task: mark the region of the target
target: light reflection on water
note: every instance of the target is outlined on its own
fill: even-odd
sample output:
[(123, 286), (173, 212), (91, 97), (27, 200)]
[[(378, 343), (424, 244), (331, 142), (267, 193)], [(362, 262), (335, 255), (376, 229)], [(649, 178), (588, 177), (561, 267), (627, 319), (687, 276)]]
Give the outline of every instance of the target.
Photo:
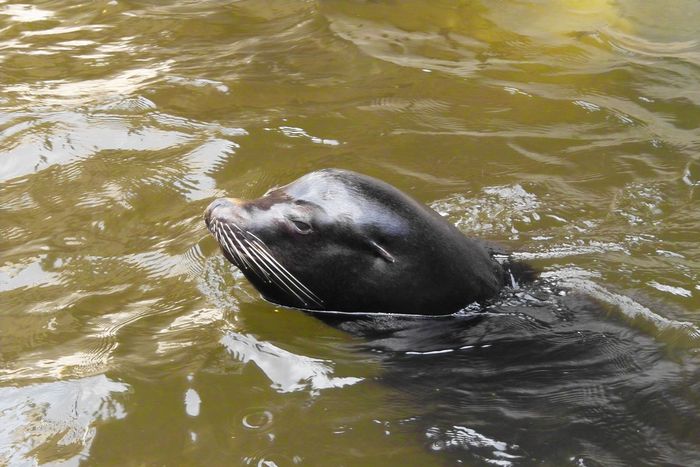
[[(0, 2), (0, 389), (0, 463), (130, 464), (134, 463), (416, 465), (487, 462), (502, 465), (691, 464), (700, 455), (698, 364), (700, 269), (698, 190), (700, 168), (700, 43), (697, 38), (700, 10), (693, 1), (402, 2), (138, 2), (108, 1), (77, 3), (49, 0), (27, 4)], [(277, 308), (262, 301), (243, 276), (225, 262), (204, 230), (200, 213), (215, 196), (255, 197), (308, 171), (330, 166), (354, 169), (387, 180), (438, 210), (465, 232), (502, 243), (545, 272), (541, 282), (506, 295), (481, 315), (417, 322), (378, 317), (349, 322)]]

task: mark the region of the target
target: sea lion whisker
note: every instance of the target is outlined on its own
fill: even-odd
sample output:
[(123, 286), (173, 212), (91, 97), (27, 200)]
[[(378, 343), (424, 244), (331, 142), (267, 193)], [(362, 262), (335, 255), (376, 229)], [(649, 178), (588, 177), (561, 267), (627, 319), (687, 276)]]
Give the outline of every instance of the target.
[(266, 263), (264, 258), (259, 255), (260, 254), (251, 247), (248, 251), (252, 259), (265, 276), (265, 281), (270, 284), (272, 284), (274, 279), (278, 279), (276, 273), (270, 269), (270, 266)]
[(223, 229), (223, 227), (218, 222), (215, 227), (215, 236), (220, 245), (236, 260), (235, 264), (241, 269), (249, 269), (258, 274), (251, 266), (243, 252), (239, 250)]
[(321, 305), (312, 294), (310, 295), (301, 288), (294, 282), (295, 278), (279, 267), (270, 255), (254, 243), (248, 242), (252, 249), (255, 249), (261, 257), (265, 259), (267, 265), (270, 266), (270, 271), (275, 279), (277, 279), (278, 285), (282, 286), (300, 300), (304, 306), (308, 306), (307, 299), (312, 302)]
[(323, 301), (290, 272), (276, 260), (269, 250), (259, 238), (250, 232), (246, 232), (255, 239), (250, 245), (256, 245), (260, 253), (266, 256), (271, 264), (281, 273), (302, 293), (319, 306), (323, 306)]
[(218, 243), (222, 248), (238, 261), (237, 254), (233, 251), (231, 249), (224, 238), (223, 239), (218, 224), (214, 221), (212, 221), (210, 229)]
[[(269, 278), (266, 272), (251, 255), (249, 251), (227, 224), (222, 224), (224, 228), (221, 229), (221, 233), (228, 245), (236, 251), (238, 257), (247, 268), (249, 269), (262, 280), (269, 283)], [(229, 231), (230, 235), (226, 233), (226, 229)], [(234, 242), (238, 244), (238, 248), (234, 243)]]
[[(272, 283), (271, 278), (270, 270), (268, 265), (264, 263), (257, 252), (252, 248), (247, 248), (243, 245), (241, 245), (245, 253), (248, 257), (255, 265), (260, 274), (257, 275), (264, 281), (268, 283)], [(244, 240), (246, 244), (248, 242)]]
[[(235, 241), (237, 238), (236, 234), (228, 227), (229, 235), (224, 228), (225, 224), (221, 224), (218, 220), (213, 220), (211, 224), (211, 230), (220, 245), (227, 252), (235, 259), (235, 263), (241, 270), (248, 269), (254, 273), (262, 280), (267, 283), (272, 283), (269, 266), (260, 264), (253, 256), (250, 251), (243, 246), (240, 241)], [(248, 260), (249, 258), (256, 266), (254, 268)], [(243, 232), (238, 227), (234, 225), (239, 232)], [(235, 246), (238, 242), (239, 247)]]
[[(222, 234), (230, 243), (233, 248), (238, 252), (240, 257), (245, 265), (249, 268), (255, 272), (255, 270), (251, 264), (248, 260), (248, 255), (245, 249), (239, 240), (227, 224), (222, 224), (222, 228), (221, 230)], [(228, 229), (230, 236), (226, 233), (226, 229)], [(233, 243), (233, 242), (238, 243), (238, 248)]]
[(255, 249), (260, 258), (265, 261), (265, 265), (269, 267), (269, 271), (273, 280), (271, 283), (283, 290), (288, 292), (298, 299), (304, 306), (308, 306), (307, 296), (305, 299), (305, 294), (295, 286), (296, 285), (283, 275), (274, 265), (270, 263), (269, 259), (262, 255), (258, 248), (251, 244), (251, 250)]
[[(270, 260), (269, 255), (265, 255), (263, 251), (256, 245), (252, 243), (247, 239), (244, 239), (244, 241), (249, 247), (249, 251), (256, 256), (261, 263), (266, 267), (271, 276), (279, 281), (284, 283), (285, 286), (289, 285), (284, 281), (285, 277), (280, 275), (275, 269), (277, 269), (274, 264)], [(296, 284), (291, 283), (292, 287)], [(303, 292), (303, 289), (298, 291)]]
[(295, 282), (297, 286), (302, 288), (304, 292), (310, 294), (314, 298), (318, 299), (318, 297), (300, 281), (274, 257), (269, 249), (259, 238), (252, 233), (248, 232), (255, 240), (252, 244), (256, 245), (261, 253), (265, 254), (273, 264), (280, 268), (282, 272)]
[(210, 230), (223, 250), (233, 258), (234, 264), (244, 271), (248, 270), (253, 273), (264, 282), (274, 285), (288, 292), (299, 300), (303, 306), (309, 306), (309, 301), (321, 307), (322, 301), (276, 260), (264, 245), (262, 241), (256, 237), (261, 245), (257, 245), (246, 238), (246, 232), (233, 222), (222, 223), (217, 219), (212, 219), (209, 226)]
[(240, 253), (232, 242), (226, 237), (222, 231), (220, 226), (217, 224), (215, 227), (214, 234), (220, 246), (222, 246), (235, 260), (236, 258), (237, 265), (242, 267), (244, 264), (242, 259)]
[(269, 250), (262, 245), (256, 245), (261, 249), (263, 253), (268, 255), (272, 263), (281, 269), (283, 273), (293, 280), (296, 286), (300, 288), (304, 293), (308, 295), (315, 300), (320, 302), (320, 298), (319, 298), (306, 286), (278, 261), (274, 257)]

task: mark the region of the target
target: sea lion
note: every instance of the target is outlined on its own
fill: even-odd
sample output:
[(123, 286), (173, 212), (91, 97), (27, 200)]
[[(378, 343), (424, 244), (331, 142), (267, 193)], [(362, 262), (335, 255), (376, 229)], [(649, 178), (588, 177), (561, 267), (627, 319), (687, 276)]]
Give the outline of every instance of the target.
[(227, 198), (217, 199), (209, 205), (204, 214), (205, 223), (219, 244), (226, 258), (239, 268), (266, 300), (281, 305), (311, 310), (350, 312), (374, 312), (427, 315), (453, 314), (474, 302), (480, 302), (495, 296), (504, 285), (504, 270), (479, 241), (468, 238), (435, 211), (381, 180), (347, 170), (325, 169), (307, 174), (285, 186), (272, 189), (260, 198), (247, 201)]

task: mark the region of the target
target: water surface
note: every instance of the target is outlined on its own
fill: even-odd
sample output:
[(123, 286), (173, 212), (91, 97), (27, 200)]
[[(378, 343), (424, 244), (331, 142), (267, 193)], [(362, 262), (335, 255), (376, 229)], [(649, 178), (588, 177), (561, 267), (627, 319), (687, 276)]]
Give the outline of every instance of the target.
[[(114, 0), (90, 2), (45, 1), (21, 3), (0, 0), (0, 461), (12, 465), (455, 465), (623, 465), (694, 464), (700, 457), (700, 89), (700, 6), (694, 1), (599, 0), (346, 2), (250, 1), (151, 2)], [(445, 215), (467, 234), (501, 243), (544, 272), (540, 282), (507, 292), (485, 310), (434, 320), (376, 318), (341, 324), (268, 304), (221, 255), (203, 227), (202, 210), (216, 196), (252, 197), (323, 166), (356, 170), (388, 181)]]

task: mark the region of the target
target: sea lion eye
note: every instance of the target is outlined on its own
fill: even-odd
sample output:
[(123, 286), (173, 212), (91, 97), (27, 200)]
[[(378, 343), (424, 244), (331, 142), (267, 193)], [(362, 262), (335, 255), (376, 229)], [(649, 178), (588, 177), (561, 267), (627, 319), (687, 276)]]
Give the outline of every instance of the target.
[(311, 225), (303, 221), (298, 220), (294, 219), (291, 219), (291, 221), (294, 225), (298, 232), (304, 234), (310, 233), (312, 229)]

